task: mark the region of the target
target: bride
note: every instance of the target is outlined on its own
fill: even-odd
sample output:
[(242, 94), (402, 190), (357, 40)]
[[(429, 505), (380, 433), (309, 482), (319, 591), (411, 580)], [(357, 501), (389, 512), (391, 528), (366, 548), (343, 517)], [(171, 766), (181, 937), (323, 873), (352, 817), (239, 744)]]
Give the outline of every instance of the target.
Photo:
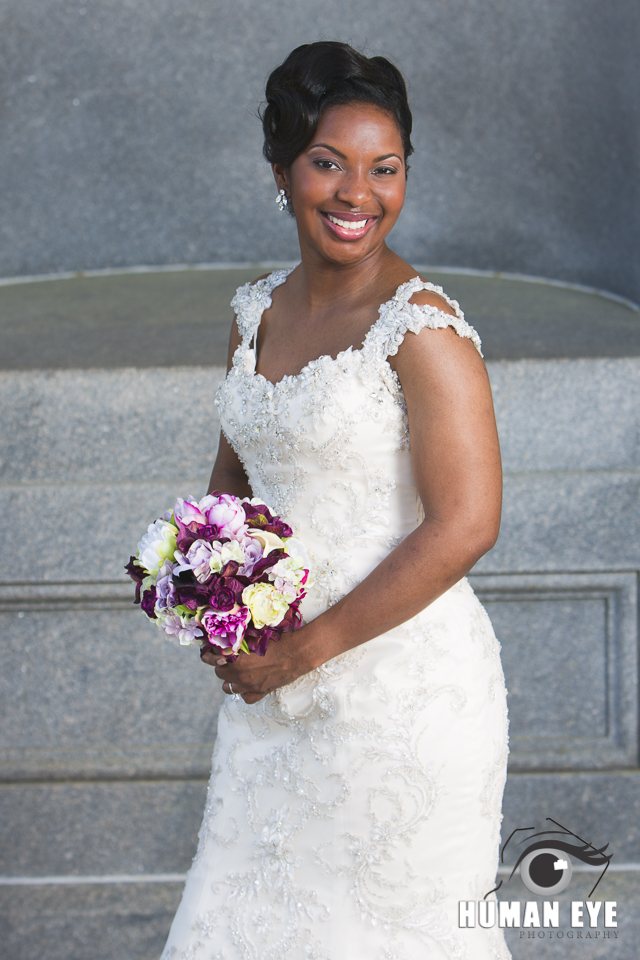
[(494, 888), (508, 747), (506, 697), (498, 645), (489, 620), (464, 576), (497, 539), (501, 504), (501, 464), (490, 389), (477, 335), (453, 300), (422, 278), (385, 244), (404, 203), (412, 122), (403, 78), (384, 57), (367, 58), (344, 43), (320, 42), (299, 47), (269, 76), (263, 118), (266, 158), (272, 163), (280, 207), (294, 213), (302, 258), (295, 270), (278, 270), (237, 290), (227, 376), (215, 397), (223, 431), (209, 489), (262, 498), (308, 546), (315, 580), (302, 605), (303, 627), (270, 646), (265, 657), (241, 654), (233, 664), (203, 649), (229, 697), (221, 709), (212, 772), (197, 852), (162, 960), (503, 960), (510, 956), (499, 928), (458, 928), (458, 901), (479, 900)]

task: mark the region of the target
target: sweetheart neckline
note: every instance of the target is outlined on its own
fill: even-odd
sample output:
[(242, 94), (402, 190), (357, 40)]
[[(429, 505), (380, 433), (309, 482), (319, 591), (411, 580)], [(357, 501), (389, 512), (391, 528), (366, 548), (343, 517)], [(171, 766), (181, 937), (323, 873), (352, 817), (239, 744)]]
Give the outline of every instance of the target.
[[(404, 304), (402, 299), (408, 287), (418, 280), (424, 289), (430, 289), (444, 297), (458, 315), (459, 306), (456, 301), (451, 302), (442, 289), (417, 275), (398, 285), (393, 296), (379, 305), (377, 317), (368, 330), (360, 347), (351, 345), (334, 357), (330, 354), (323, 354), (307, 362), (297, 374), (285, 374), (280, 380), (273, 382), (257, 371), (257, 337), (263, 314), (270, 304), (265, 302), (261, 310), (249, 344), (245, 346), (244, 339), (237, 349), (251, 350), (253, 354), (253, 377), (261, 380), (275, 390), (282, 385), (304, 379), (313, 368), (329, 362), (336, 363), (347, 355), (351, 358), (365, 353), (370, 338), (383, 318), (383, 311), (395, 302), (400, 306), (407, 306), (408, 298)], [(294, 268), (275, 270), (262, 281), (265, 287), (266, 299), (270, 300), (273, 290), (284, 283)], [(397, 372), (393, 369), (386, 356), (385, 360), (397, 385), (401, 386)], [(271, 286), (270, 282), (275, 276), (278, 280)], [(449, 315), (435, 307), (433, 308), (447, 316)], [(418, 290), (410, 292), (409, 297)], [(282, 279), (276, 275), (282, 274)], [(254, 347), (250, 346), (253, 341)]]
[[(340, 351), (335, 358), (330, 354), (323, 354), (305, 364), (297, 374), (285, 374), (280, 380), (275, 383), (256, 370), (255, 350), (251, 347), (247, 347), (254, 355), (254, 359), (253, 370), (251, 375), (255, 378), (261, 380), (269, 386), (275, 389), (288, 382), (293, 382), (304, 379), (318, 367), (340, 362), (345, 362), (346, 360), (363, 354), (365, 346), (365, 342), (361, 347), (357, 348), (350, 346), (343, 351)], [(397, 379), (397, 374), (389, 363), (389, 368)]]

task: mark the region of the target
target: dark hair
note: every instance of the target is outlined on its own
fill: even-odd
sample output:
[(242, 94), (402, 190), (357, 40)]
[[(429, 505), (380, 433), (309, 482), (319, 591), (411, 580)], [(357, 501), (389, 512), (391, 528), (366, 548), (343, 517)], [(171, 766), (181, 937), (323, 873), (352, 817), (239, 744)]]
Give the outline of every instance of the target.
[(266, 104), (260, 112), (264, 133), (263, 155), (270, 162), (289, 166), (313, 139), (323, 111), (330, 106), (357, 102), (375, 105), (391, 113), (397, 122), (401, 135), (406, 159), (414, 150), (411, 143), (412, 115), (408, 103), (406, 85), (401, 73), (390, 61), (380, 55), (368, 58), (347, 44), (335, 41), (321, 41), (299, 46), (269, 76), (265, 90)]

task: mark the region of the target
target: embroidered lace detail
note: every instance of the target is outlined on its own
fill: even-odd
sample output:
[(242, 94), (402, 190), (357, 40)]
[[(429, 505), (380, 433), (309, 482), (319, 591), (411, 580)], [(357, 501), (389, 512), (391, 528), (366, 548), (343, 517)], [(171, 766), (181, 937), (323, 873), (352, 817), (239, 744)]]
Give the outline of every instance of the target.
[[(451, 326), (460, 337), (471, 339), (482, 357), (481, 340), (474, 328), (466, 321), (457, 301), (450, 299), (441, 287), (417, 277), (400, 286), (392, 299), (381, 306), (379, 319), (370, 331), (364, 346), (375, 347), (384, 358), (395, 355), (407, 332), (418, 333), (424, 328), (439, 329)], [(444, 312), (435, 306), (412, 304), (408, 302), (411, 296), (422, 290), (427, 290), (437, 293), (455, 310), (455, 316)]]
[(230, 304), (236, 314), (237, 325), (242, 338), (252, 338), (258, 328), (263, 312), (271, 306), (271, 294), (273, 289), (285, 281), (292, 269), (280, 269), (273, 272), (267, 277), (254, 282), (249, 282), (239, 287)]

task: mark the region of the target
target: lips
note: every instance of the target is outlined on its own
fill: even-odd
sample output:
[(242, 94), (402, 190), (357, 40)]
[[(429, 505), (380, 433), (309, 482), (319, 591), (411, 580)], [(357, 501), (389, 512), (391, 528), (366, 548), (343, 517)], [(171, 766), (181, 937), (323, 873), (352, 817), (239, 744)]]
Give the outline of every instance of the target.
[(335, 236), (342, 240), (351, 241), (358, 240), (365, 236), (375, 223), (378, 218), (376, 216), (365, 214), (343, 213), (338, 214), (334, 213), (323, 213), (321, 215), (325, 224)]

